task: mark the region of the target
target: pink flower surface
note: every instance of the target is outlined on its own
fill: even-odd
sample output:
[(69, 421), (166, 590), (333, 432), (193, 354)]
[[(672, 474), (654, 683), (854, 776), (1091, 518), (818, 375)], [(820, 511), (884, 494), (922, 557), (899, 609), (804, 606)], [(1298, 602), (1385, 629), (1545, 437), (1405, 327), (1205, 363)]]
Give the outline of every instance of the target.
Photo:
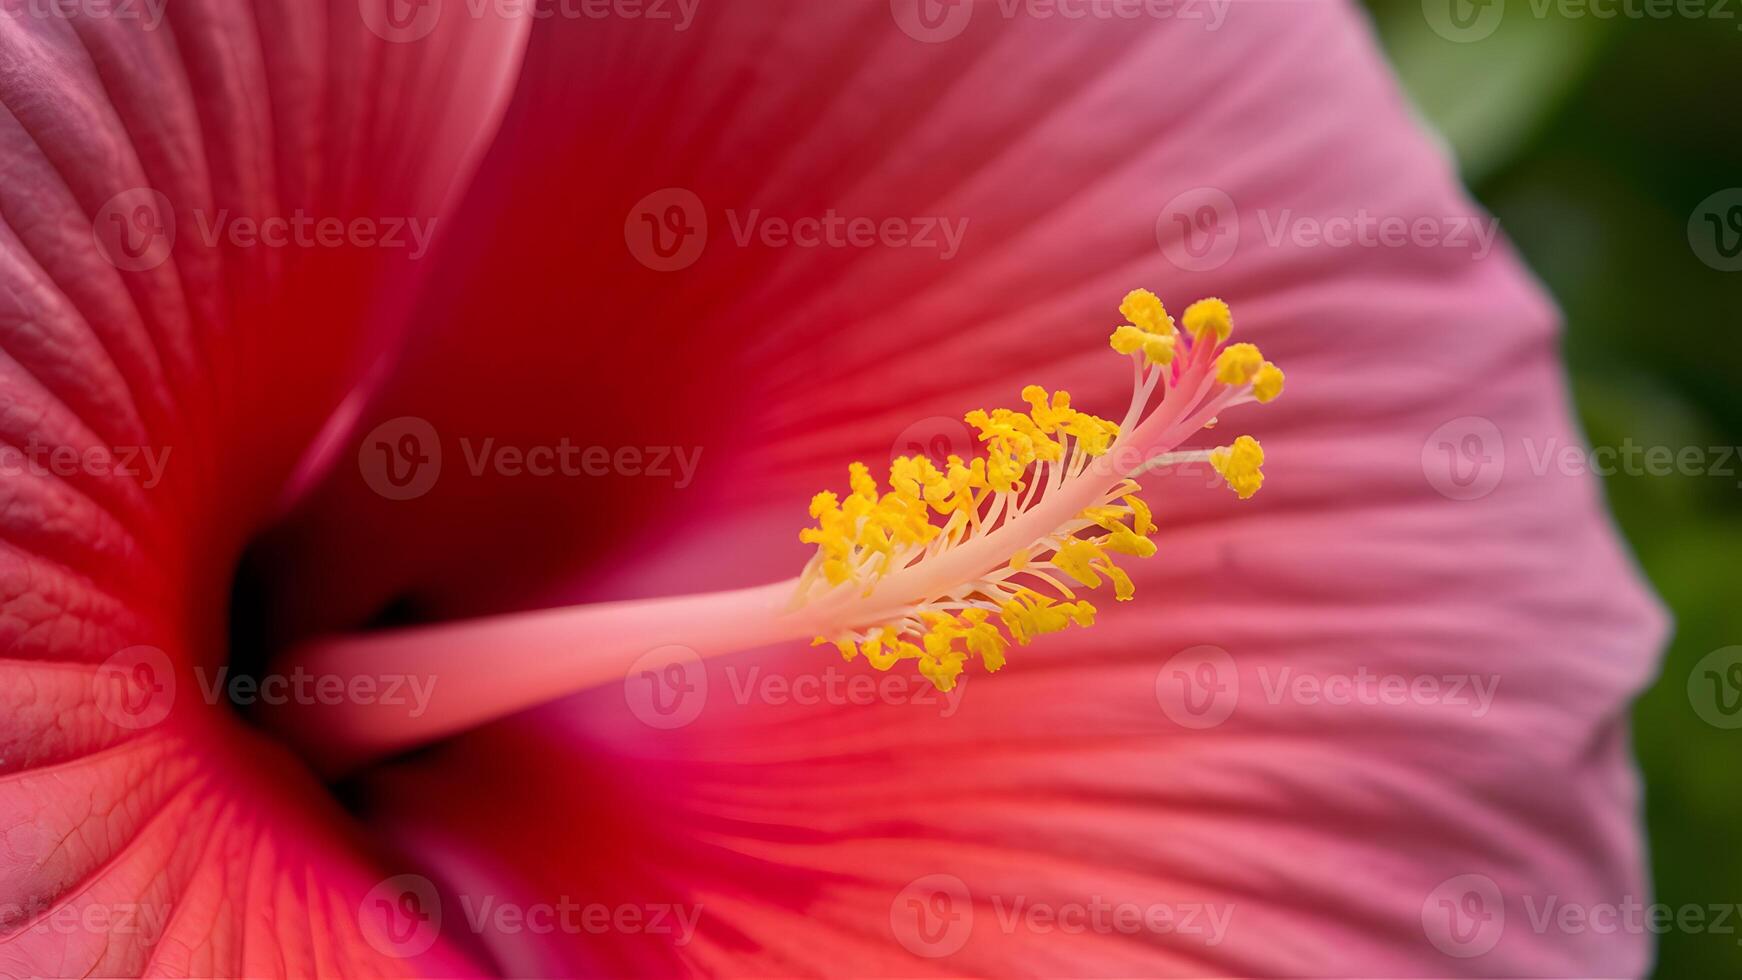
[[(1526, 467), (1517, 439), (1576, 441), (1557, 357), (1555, 311), (1504, 245), (1332, 245), (1293, 233), (1381, 215), (1467, 228), (1484, 219), (1396, 90), (1356, 8), (1338, 2), (1189, 4), (1168, 16), (1051, 18), (1032, 5), (742, 2), (538, 16), (453, 1), (430, 20), (385, 20), (372, 3), (183, 0), (156, 27), (117, 18), (1, 17), (0, 442), (10, 446), (167, 448), (159, 479), (39, 466), (0, 479), (0, 974), (224, 976), (407, 974), (1578, 976), (1641, 974), (1651, 951), (1638, 932), (1569, 929), (1543, 910), (1646, 899), (1626, 711), (1654, 668), (1664, 617), (1620, 548), (1592, 481)], [(201, 694), (203, 679), (315, 636), (540, 608), (736, 589), (791, 578), (809, 557), (797, 538), (811, 492), (840, 484), (846, 463), (967, 436), (955, 418), (1039, 382), (1116, 418), (1130, 377), (1104, 345), (1119, 295), (1143, 284), (1172, 304), (1215, 294), (1234, 304), (1237, 330), (1289, 369), (1288, 395), (1221, 424), (1265, 439), (1269, 484), (1250, 502), (1185, 475), (1147, 482), (1162, 552), (1131, 567), (1139, 593), (1088, 629), (1044, 638), (949, 692), (797, 643), (714, 657), (652, 712), (635, 673), (324, 784), (276, 740)], [(428, 257), (380, 242), (265, 248), (212, 229), (238, 215), (393, 218), (434, 233)], [(543, 478), (473, 461), (494, 447), (639, 447), (635, 476)], [(440, 479), (416, 493), (383, 493), (372, 438), (424, 423), (444, 452)], [(834, 215), (906, 222), (874, 247), (771, 245), (764, 222)], [(133, 713), (103, 683), (159, 659), (173, 689)], [(524, 636), (507, 627), (474, 654), (482, 676)], [(692, 633), (677, 622), (629, 638), (651, 652)]]

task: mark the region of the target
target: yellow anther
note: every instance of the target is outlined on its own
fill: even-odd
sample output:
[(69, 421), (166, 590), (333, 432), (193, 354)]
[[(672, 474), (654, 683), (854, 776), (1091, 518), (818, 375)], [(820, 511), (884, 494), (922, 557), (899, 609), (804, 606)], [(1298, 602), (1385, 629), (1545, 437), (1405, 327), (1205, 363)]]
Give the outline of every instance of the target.
[(1260, 368), (1253, 380), (1252, 385), (1253, 394), (1258, 402), (1267, 403), (1274, 400), (1282, 393), (1284, 385), (1284, 373), (1275, 365), (1267, 361)]
[(1214, 449), (1210, 454), (1210, 461), (1215, 470), (1224, 477), (1230, 488), (1234, 490), (1241, 499), (1250, 499), (1264, 483), (1261, 468), (1264, 461), (1264, 452), (1258, 441), (1250, 436), (1239, 436), (1231, 446)]
[(1156, 551), (1156, 545), (1149, 538), (1137, 534), (1122, 524), (1115, 524), (1107, 528), (1110, 533), (1099, 541), (1104, 549), (1117, 553), (1140, 558), (1151, 557)]
[(1016, 643), (1026, 645), (1038, 636), (1063, 630), (1073, 623), (1081, 627), (1093, 626), (1096, 608), (1086, 601), (1057, 603), (1051, 598), (1031, 590), (1019, 590), (1012, 599), (1001, 606), (1000, 617)]
[(856, 658), (859, 652), (856, 643), (850, 639), (839, 639), (831, 640), (825, 637), (818, 636), (813, 639), (811, 646), (817, 646), (832, 643), (842, 655), (844, 660), (851, 661)]
[(1093, 589), (1101, 586), (1102, 580), (1095, 567), (1095, 560), (1105, 561), (1105, 556), (1095, 543), (1079, 538), (1071, 538), (1061, 545), (1053, 559), (1053, 564), (1069, 577), (1088, 588)]
[(1134, 494), (1123, 496), (1123, 501), (1132, 509), (1134, 520), (1133, 531), (1139, 535), (1147, 535), (1155, 529), (1152, 513), (1146, 502)]
[[(1126, 517), (1137, 517), (1132, 507), (1102, 506), (1087, 509), (1080, 516), (1106, 530), (1109, 533), (1093, 541), (1106, 550), (1136, 557), (1148, 557), (1154, 554), (1156, 549), (1154, 543), (1144, 536), (1148, 531), (1137, 532), (1123, 522)], [(1148, 508), (1143, 505), (1142, 521), (1148, 521)], [(1141, 505), (1141, 501), (1133, 496), (1126, 496), (1126, 500), (1136, 500)]]
[(1152, 336), (1138, 327), (1127, 324), (1116, 328), (1110, 338), (1109, 342), (1111, 347), (1120, 354), (1133, 354), (1144, 348), (1146, 341)]
[(1113, 582), (1116, 601), (1130, 601), (1134, 596), (1134, 585), (1126, 572), (1109, 561), (1104, 569)]
[(1119, 353), (1128, 355), (1141, 352), (1148, 363), (1156, 365), (1169, 365), (1174, 358), (1176, 350), (1176, 330), (1173, 320), (1165, 312), (1157, 298), (1146, 290), (1136, 290), (1128, 295), (1119, 309), (1132, 323), (1116, 327), (1109, 339), (1110, 346)]
[(1207, 298), (1191, 304), (1184, 314), (1184, 324), (1187, 331), (1197, 340), (1204, 340), (1208, 335), (1216, 344), (1226, 341), (1232, 332), (1232, 319), (1230, 307), (1219, 298)]
[(1145, 337), (1142, 347), (1146, 360), (1152, 364), (1166, 366), (1173, 361), (1176, 350), (1176, 337), (1171, 334), (1162, 335), (1152, 334)]
[(876, 499), (876, 480), (870, 476), (868, 468), (862, 462), (855, 462), (849, 465), (849, 485), (854, 495), (866, 499)]
[(1242, 386), (1248, 384), (1260, 369), (1264, 361), (1261, 353), (1257, 347), (1249, 343), (1238, 343), (1229, 346), (1222, 351), (1216, 362), (1216, 380), (1231, 386)]
[(1174, 322), (1167, 313), (1161, 301), (1154, 293), (1144, 289), (1136, 289), (1127, 293), (1118, 310), (1131, 324), (1148, 333), (1170, 333), (1174, 328)]

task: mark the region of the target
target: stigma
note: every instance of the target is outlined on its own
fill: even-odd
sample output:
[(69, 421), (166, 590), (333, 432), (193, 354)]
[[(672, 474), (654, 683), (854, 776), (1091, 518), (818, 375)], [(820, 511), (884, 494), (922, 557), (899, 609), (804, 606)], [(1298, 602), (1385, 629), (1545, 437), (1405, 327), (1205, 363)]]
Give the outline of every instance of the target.
[(939, 690), (951, 691), (970, 660), (990, 673), (1003, 667), (1009, 647), (1026, 645), (1042, 635), (1094, 624), (1098, 608), (1089, 598), (1132, 601), (1136, 590), (1123, 564), (1155, 555), (1158, 525), (1135, 477), (1168, 466), (1207, 462), (1242, 500), (1252, 497), (1263, 484), (1263, 449), (1250, 435), (1208, 450), (1177, 450), (1232, 406), (1274, 400), (1282, 393), (1284, 374), (1251, 343), (1231, 343), (1233, 316), (1226, 302), (1211, 297), (1189, 305), (1183, 315), (1183, 331), (1154, 293), (1138, 288), (1125, 296), (1108, 345), (1132, 363), (1133, 395), (1119, 423), (1080, 411), (1067, 393), (1029, 385), (1019, 395), (1027, 407), (969, 411), (963, 418), (977, 435), (978, 450), (971, 458), (906, 456), (894, 459), (881, 482), (862, 462), (849, 465), (846, 491), (815, 494), (800, 541), (817, 548), (796, 583), (787, 614), (816, 625), (816, 644), (833, 644), (848, 662), (863, 656), (874, 669), (889, 670), (908, 660)]

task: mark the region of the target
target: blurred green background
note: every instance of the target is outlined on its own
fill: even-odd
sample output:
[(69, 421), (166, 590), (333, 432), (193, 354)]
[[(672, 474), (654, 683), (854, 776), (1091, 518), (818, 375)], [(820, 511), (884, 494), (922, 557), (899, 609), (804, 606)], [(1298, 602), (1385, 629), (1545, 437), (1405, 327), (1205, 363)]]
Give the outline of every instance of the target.
[[(1742, 0), (1485, 0), (1368, 0), (1388, 52), (1419, 107), (1453, 145), (1467, 182), (1555, 295), (1567, 316), (1566, 350), (1580, 413), (1593, 446), (1737, 447), (1742, 444), (1742, 273), (1713, 267), (1742, 264), (1724, 259), (1707, 212), (1742, 223), (1742, 189), (1714, 204), (1711, 195), (1742, 185)], [(1742, 460), (1708, 453), (1709, 470), (1727, 461), (1728, 475), (1609, 474), (1604, 483), (1618, 521), (1678, 625), (1661, 677), (1635, 710), (1636, 745), (1644, 769), (1656, 900), (1672, 906), (1742, 904), (1742, 728), (1720, 729), (1695, 711), (1688, 681), (1704, 657), (1742, 642)], [(1659, 977), (1742, 976), (1742, 924), (1732, 920), (1728, 935), (1672, 929), (1658, 938)], [(1726, 251), (1742, 234), (1725, 226)]]

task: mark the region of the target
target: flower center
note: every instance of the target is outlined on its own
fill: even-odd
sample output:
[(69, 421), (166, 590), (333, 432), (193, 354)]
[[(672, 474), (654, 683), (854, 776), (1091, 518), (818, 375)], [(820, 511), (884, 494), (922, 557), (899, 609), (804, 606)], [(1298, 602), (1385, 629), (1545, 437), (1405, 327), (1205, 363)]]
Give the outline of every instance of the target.
[(1028, 408), (968, 412), (982, 451), (971, 459), (897, 458), (882, 486), (862, 463), (850, 465), (847, 494), (818, 493), (809, 504), (814, 524), (799, 535), (818, 550), (794, 580), (727, 592), (579, 606), (317, 640), (288, 652), (279, 669), (359, 677), (419, 673), (438, 679), (428, 706), (414, 714), (374, 705), (348, 703), (293, 709), (271, 722), (329, 774), (623, 677), (651, 648), (679, 646), (701, 659), (809, 637), (886, 671), (908, 660), (939, 689), (950, 690), (972, 657), (990, 672), (1002, 668), (1010, 644), (1025, 645), (1043, 634), (1092, 625), (1098, 609), (1082, 595), (1110, 585), (1116, 602), (1133, 598), (1133, 583), (1119, 561), (1154, 555), (1156, 522), (1135, 478), (1147, 471), (1187, 463), (1209, 463), (1243, 499), (1262, 485), (1263, 449), (1247, 435), (1213, 450), (1178, 451), (1178, 447), (1232, 406), (1278, 397), (1284, 376), (1249, 343), (1228, 344), (1233, 319), (1222, 300), (1204, 299), (1185, 310), (1183, 333), (1153, 293), (1138, 289), (1125, 296), (1109, 345), (1132, 362), (1133, 394), (1120, 423), (1076, 410), (1068, 394), (1031, 386), (1021, 391)]

